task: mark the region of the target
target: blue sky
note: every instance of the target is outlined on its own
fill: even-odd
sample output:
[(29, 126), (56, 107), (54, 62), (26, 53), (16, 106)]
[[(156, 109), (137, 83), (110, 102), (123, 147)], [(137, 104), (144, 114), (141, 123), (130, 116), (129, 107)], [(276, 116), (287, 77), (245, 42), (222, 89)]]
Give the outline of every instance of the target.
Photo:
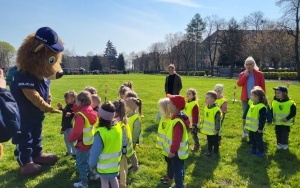
[(65, 44), (65, 48), (79, 55), (85, 56), (89, 51), (95, 54), (102, 54), (105, 49), (107, 41), (111, 40), (119, 53), (125, 52), (127, 54), (133, 52), (147, 51), (150, 45), (156, 42), (163, 42), (166, 34), (180, 32), (184, 32), (187, 25), (196, 13), (200, 14), (202, 18), (215, 14), (222, 18), (228, 20), (233, 17), (239, 21), (245, 16), (256, 11), (260, 11), (264, 13), (265, 17), (274, 20), (279, 18), (282, 14), (279, 7), (275, 6), (275, 0), (168, 0), (25, 0), (1, 0), (0, 7), (0, 16), (1, 20), (0, 33), (0, 41), (4, 41), (9, 43), (18, 49), (22, 41), (28, 34), (33, 33), (40, 27), (48, 26), (54, 29)]

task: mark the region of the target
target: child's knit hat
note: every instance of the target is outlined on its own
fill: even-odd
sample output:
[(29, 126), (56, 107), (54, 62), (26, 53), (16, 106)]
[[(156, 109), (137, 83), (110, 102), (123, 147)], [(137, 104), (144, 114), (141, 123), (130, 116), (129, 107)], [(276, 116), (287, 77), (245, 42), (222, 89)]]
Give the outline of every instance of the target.
[(182, 110), (185, 108), (186, 103), (184, 97), (183, 97), (179, 95), (175, 95), (167, 94), (167, 97), (170, 98), (171, 102), (175, 105), (177, 109), (181, 111)]

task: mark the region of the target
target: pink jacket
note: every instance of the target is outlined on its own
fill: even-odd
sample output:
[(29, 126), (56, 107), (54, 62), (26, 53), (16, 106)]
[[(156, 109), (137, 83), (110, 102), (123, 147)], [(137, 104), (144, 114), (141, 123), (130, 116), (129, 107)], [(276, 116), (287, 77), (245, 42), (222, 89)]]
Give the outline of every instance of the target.
[[(247, 81), (248, 77), (244, 75), (244, 71), (240, 73), (239, 76), (237, 83), (238, 86), (241, 87), (242, 87), (241, 98), (242, 101), (246, 101), (248, 100), (247, 91)], [(254, 70), (254, 85), (256, 86), (260, 86), (265, 92), (265, 81), (263, 73), (259, 71)]]

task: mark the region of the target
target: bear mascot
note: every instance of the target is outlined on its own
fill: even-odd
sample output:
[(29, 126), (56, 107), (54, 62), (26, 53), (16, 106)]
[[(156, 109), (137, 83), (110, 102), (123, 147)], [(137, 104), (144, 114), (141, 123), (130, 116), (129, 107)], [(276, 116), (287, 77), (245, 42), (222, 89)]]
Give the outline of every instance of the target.
[(62, 52), (64, 49), (62, 41), (58, 37), (57, 33), (49, 27), (43, 27), (38, 29), (35, 34), (31, 34), (26, 37), (17, 52), (17, 70), (13, 76), (13, 80), (10, 85), (10, 90), (18, 105), (20, 113), (20, 131), (17, 135), (13, 137), (13, 142), (16, 146), (15, 155), (20, 166), (20, 173), (24, 176), (32, 176), (41, 173), (42, 169), (42, 165), (54, 165), (58, 159), (56, 155), (42, 152), (42, 125), (44, 118), (44, 113), (48, 112), (53, 113), (60, 113), (62, 112), (52, 107), (49, 102), (49, 93), (50, 79), (59, 79), (63, 74), (60, 64), (62, 59)]

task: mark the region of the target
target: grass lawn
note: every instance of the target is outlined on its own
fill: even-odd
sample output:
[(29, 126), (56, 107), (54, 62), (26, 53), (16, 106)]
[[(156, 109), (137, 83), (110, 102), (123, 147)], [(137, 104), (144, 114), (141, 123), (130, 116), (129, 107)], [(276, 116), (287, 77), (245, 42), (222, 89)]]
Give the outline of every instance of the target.
[[(299, 112), (295, 122), (291, 129), (289, 151), (276, 151), (276, 143), (274, 125), (267, 125), (264, 137), (266, 148), (266, 156), (262, 159), (248, 155), (251, 146), (241, 140), (242, 126), (242, 109), (240, 101), (232, 103), (235, 79), (229, 79), (198, 77), (186, 77), (182, 76), (183, 88), (180, 93), (185, 96), (187, 89), (191, 87), (195, 88), (198, 92), (201, 116), (203, 112), (205, 92), (212, 90), (215, 84), (221, 83), (225, 86), (224, 94), (229, 103), (228, 110), (223, 126), (222, 144), (220, 148), (220, 159), (209, 159), (202, 155), (207, 150), (206, 136), (199, 134), (200, 138), (201, 152), (191, 153), (185, 164), (186, 169), (185, 184), (187, 188), (200, 187), (299, 187), (300, 177), (300, 152), (299, 147), (300, 143)], [(136, 74), (128, 75), (77, 75), (65, 76), (61, 79), (52, 82), (51, 91), (53, 98), (52, 106), (56, 106), (58, 102), (64, 103), (63, 96), (66, 91), (74, 90), (78, 93), (86, 86), (93, 86), (98, 90), (103, 102), (105, 97), (105, 88), (108, 87), (106, 99), (111, 100), (116, 100), (119, 86), (126, 81), (132, 81), (134, 89), (142, 100), (143, 104), (143, 113), (144, 145), (136, 149), (140, 165), (140, 169), (136, 172), (130, 172), (129, 177), (130, 188), (139, 188), (168, 187), (160, 183), (160, 177), (165, 174), (166, 165), (160, 151), (155, 148), (157, 125), (155, 118), (158, 111), (157, 101), (164, 96), (164, 84), (165, 76)], [(49, 187), (71, 187), (78, 179), (74, 162), (70, 157), (64, 157), (66, 149), (60, 130), (61, 114), (47, 114), (44, 122), (43, 137), (43, 151), (58, 154), (59, 160), (54, 166), (45, 166), (42, 174), (32, 178), (24, 178), (19, 175), (19, 167), (13, 154), (14, 146), (10, 142), (4, 143), (5, 155), (0, 161), (0, 187), (10, 188), (23, 187), (38, 187), (42, 188)], [(292, 83), (289, 87), (289, 96), (294, 99), (296, 103), (300, 104), (299, 92), (300, 88), (300, 83)], [(273, 87), (287, 84), (283, 81), (266, 81), (268, 99), (272, 99), (274, 94)], [(90, 182), (89, 187), (100, 187), (99, 182)], [(236, 88), (236, 99), (240, 99), (241, 88)], [(192, 139), (190, 135), (190, 147), (192, 147)]]

